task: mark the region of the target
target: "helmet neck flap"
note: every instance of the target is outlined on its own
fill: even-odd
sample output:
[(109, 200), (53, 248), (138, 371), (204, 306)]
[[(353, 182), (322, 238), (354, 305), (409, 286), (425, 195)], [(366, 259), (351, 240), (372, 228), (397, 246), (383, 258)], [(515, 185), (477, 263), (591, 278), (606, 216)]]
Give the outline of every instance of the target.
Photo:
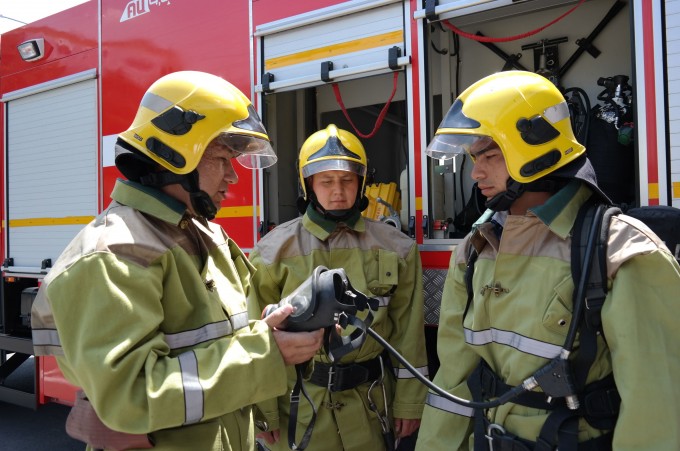
[(209, 195), (200, 189), (199, 175), (196, 169), (187, 174), (177, 174), (165, 169), (159, 170), (160, 166), (155, 162), (119, 138), (116, 145), (116, 166), (126, 178), (146, 186), (157, 188), (178, 183), (189, 193), (191, 205), (196, 214), (212, 221), (217, 213), (217, 209)]
[(506, 184), (506, 190), (494, 196), (484, 204), (487, 208), (497, 212), (509, 210), (511, 206), (517, 198), (519, 198), (526, 189), (526, 185), (520, 183), (509, 177)]
[(506, 191), (500, 193), (488, 200), (485, 204), (486, 208), (490, 209), (497, 212), (504, 211), (508, 211), (516, 200), (525, 192), (546, 192), (555, 193), (567, 184), (569, 179), (562, 179), (548, 175), (544, 178), (536, 180), (532, 182), (523, 184), (518, 182), (509, 177), (506, 184)]
[(159, 172), (154, 172), (142, 177), (139, 182), (146, 186), (159, 187), (175, 184), (179, 184), (183, 189), (189, 193), (191, 205), (194, 212), (198, 215), (208, 220), (212, 220), (216, 215), (218, 210), (211, 198), (206, 192), (200, 189), (199, 178), (199, 174), (196, 169), (191, 172), (183, 175), (175, 174), (166, 170)]

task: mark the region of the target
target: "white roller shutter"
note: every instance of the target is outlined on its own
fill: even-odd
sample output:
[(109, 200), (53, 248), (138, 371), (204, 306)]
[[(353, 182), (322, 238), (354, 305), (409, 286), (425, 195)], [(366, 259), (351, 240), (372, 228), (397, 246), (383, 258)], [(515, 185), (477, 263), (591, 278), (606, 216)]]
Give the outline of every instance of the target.
[(680, 208), (680, 75), (678, 75), (680, 67), (680, 0), (666, 0), (665, 7), (666, 29), (666, 44), (668, 88), (668, 107), (670, 151), (670, 167), (672, 190), (672, 206)]
[(46, 272), (44, 261), (51, 258), (52, 264), (77, 232), (98, 213), (98, 176), (97, 159), (98, 149), (96, 80), (88, 79), (45, 90), (38, 89), (34, 94), (18, 96), (6, 101), (7, 129), (6, 137), (7, 143), (6, 179), (8, 232), (6, 256), (13, 260), (13, 264), (3, 268), (9, 272)]
[(259, 92), (283, 91), (318, 85), (331, 81), (346, 80), (389, 72), (408, 64), (410, 60), (405, 54), (404, 5), (402, 1), (388, 0), (355, 0), (257, 27), (255, 35), (260, 37), (262, 63), (259, 71), (261, 83), (255, 89)]

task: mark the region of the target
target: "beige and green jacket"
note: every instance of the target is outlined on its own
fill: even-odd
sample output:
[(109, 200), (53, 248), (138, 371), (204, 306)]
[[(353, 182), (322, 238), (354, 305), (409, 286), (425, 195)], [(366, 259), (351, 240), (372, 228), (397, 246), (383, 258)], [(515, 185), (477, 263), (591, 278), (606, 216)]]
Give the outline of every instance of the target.
[(255, 446), (251, 404), (280, 395), (285, 391), (285, 366), (268, 327), (261, 321), (248, 321), (246, 298), (253, 269), (242, 252), (218, 225), (189, 216), (184, 205), (158, 191), (131, 182), (118, 180), (113, 191), (111, 205), (79, 233), (48, 273), (39, 291), (32, 313), (33, 338), (36, 355), (55, 355), (60, 368), (69, 382), (82, 388), (102, 421), (111, 429), (127, 433), (150, 434), (157, 450), (252, 450)]
[[(309, 277), (317, 266), (322, 265), (330, 269), (344, 268), (352, 287), (367, 295), (380, 298), (380, 306), (371, 326), (423, 374), (428, 375), (424, 336), (422, 270), (419, 253), (415, 242), (394, 227), (358, 216), (344, 224), (326, 220), (310, 208), (304, 216), (276, 227), (259, 242), (249, 258), (257, 269), (248, 301), (251, 317), (259, 317), (266, 304), (277, 303)], [(308, 449), (371, 451), (385, 449), (377, 414), (368, 408), (367, 392), (371, 384), (367, 383), (354, 389), (331, 393), (326, 388), (307, 383), (305, 387), (311, 396), (319, 412)], [(386, 376), (386, 393), (390, 418), (420, 419), (426, 393), (425, 387), (407, 371), (395, 363), (394, 373)], [(283, 396), (258, 405), (271, 429), (281, 429), (281, 440), (271, 449), (288, 450), (289, 396)], [(380, 355), (384, 348), (369, 336), (359, 349), (343, 357), (339, 363), (367, 361)], [(296, 444), (298, 443), (311, 418), (311, 406), (302, 398), (299, 407)], [(371, 395), (380, 412), (384, 412), (383, 391), (378, 387), (373, 389)], [(289, 370), (288, 387), (290, 392), (296, 379), (294, 370)], [(321, 351), (314, 360), (328, 362), (327, 356)]]
[[(444, 289), (438, 335), (438, 354), (441, 364), (433, 382), (458, 397), (472, 399), (465, 380), (483, 358), (508, 385), (517, 385), (559, 354), (572, 320), (571, 232), (579, 208), (591, 195), (591, 190), (575, 180), (555, 195), (544, 205), (529, 211), (525, 216), (507, 215), (500, 242), (491, 223), (486, 223), (466, 238), (452, 256)], [(607, 256), (608, 294), (601, 313), (606, 342), (599, 336), (597, 357), (588, 374), (587, 384), (613, 373), (621, 399), (621, 409), (613, 435), (613, 450), (678, 450), (680, 445), (680, 396), (680, 354), (677, 350), (680, 334), (676, 322), (680, 288), (680, 267), (664, 245), (640, 222), (623, 214), (611, 220)], [(457, 405), (434, 393), (429, 393), (417, 445), (417, 451), (472, 449), (473, 409)], [(501, 426), (509, 433), (534, 442), (547, 416), (546, 411), (509, 403), (485, 412), (488, 420)], [(480, 251), (472, 282), (475, 297), (463, 321), (467, 297), (464, 278), (467, 250), (471, 245)], [(578, 441), (585, 441), (603, 434), (580, 419)]]

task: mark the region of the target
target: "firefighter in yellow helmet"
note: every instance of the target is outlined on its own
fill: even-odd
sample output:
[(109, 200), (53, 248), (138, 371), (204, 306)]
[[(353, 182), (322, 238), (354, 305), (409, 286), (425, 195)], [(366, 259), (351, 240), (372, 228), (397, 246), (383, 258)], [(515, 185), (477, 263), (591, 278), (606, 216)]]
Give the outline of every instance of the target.
[[(546, 77), (523, 71), (508, 71), (487, 76), (464, 91), (450, 108), (425, 153), (438, 159), (467, 153), (475, 163), (472, 173), (490, 209), (453, 252), (443, 292), (438, 337), (438, 355), (441, 363), (433, 382), (456, 397), (481, 401), (500, 398), (533, 375), (541, 374), (539, 388), (494, 408), (481, 410), (462, 405), (431, 391), (428, 395), (416, 451), (449, 449), (568, 450), (584, 449), (603, 450), (677, 449), (680, 438), (676, 425), (680, 422), (680, 392), (674, 384), (680, 374), (680, 356), (667, 345), (680, 339), (674, 319), (680, 285), (680, 267), (660, 239), (643, 224), (623, 214), (610, 218), (605, 258), (607, 291), (598, 317), (595, 313), (595, 296), (586, 305), (588, 319), (572, 317), (576, 289), (571, 266), (584, 273), (579, 259), (572, 257), (572, 238), (579, 244), (577, 216), (593, 203), (609, 202), (598, 186), (583, 145), (574, 138), (565, 98)], [(572, 321), (578, 329), (577, 347), (568, 350)], [(539, 369), (548, 367), (552, 370), (538, 374)], [(554, 362), (565, 364), (555, 370)]]
[[(299, 175), (303, 194), (299, 203), (303, 216), (278, 226), (260, 240), (250, 255), (251, 262), (257, 270), (249, 298), (249, 310), (252, 317), (259, 318), (264, 308), (291, 293), (321, 264), (330, 269), (343, 268), (354, 289), (381, 300), (371, 327), (386, 339), (422, 373), (427, 374), (423, 313), (423, 292), (420, 256), (415, 242), (393, 226), (361, 217), (361, 210), (366, 207), (364, 189), (368, 158), (361, 142), (349, 132), (330, 125), (312, 135), (303, 143), (299, 156)], [(423, 385), (394, 360), (384, 354), (381, 346), (370, 337), (359, 347), (333, 363), (323, 350), (314, 357), (313, 373), (304, 385), (319, 412), (309, 440), (303, 436), (313, 415), (311, 405), (303, 400), (292, 407), (289, 395), (258, 404), (262, 417), (260, 436), (272, 450), (286, 450), (291, 445), (327, 450), (370, 450), (393, 449), (396, 440), (411, 435), (418, 427), (426, 391)], [(296, 373), (289, 369), (288, 386), (291, 391), (296, 381)]]
[(116, 181), (110, 206), (80, 232), (55, 263), (42, 283), (32, 311), (33, 341), (36, 355), (54, 355), (67, 380), (82, 389), (67, 421), (67, 432), (88, 444), (88, 449), (126, 449), (151, 448), (158, 450), (196, 449), (253, 450), (256, 444), (251, 404), (285, 393), (285, 366), (309, 360), (321, 345), (322, 331), (294, 334), (273, 329), (293, 310), (289, 307), (279, 309), (263, 321), (249, 321), (245, 302), (253, 271), (244, 254), (219, 225), (210, 222), (237, 176), (231, 163), (235, 159), (247, 167), (264, 167), (276, 161), (266, 132), (250, 102), (236, 87), (214, 75), (186, 70), (162, 77), (146, 91), (132, 126), (118, 136), (116, 166), (129, 179)]
[[(475, 85), (475, 89), (466, 90), (454, 103), (440, 125), (434, 138), (426, 150), (427, 155), (436, 159), (449, 159), (459, 155), (469, 154), (473, 162), (488, 149), (497, 148), (501, 151), (508, 174), (505, 190), (501, 190), (488, 199), (487, 207), (495, 211), (505, 211), (525, 192), (555, 192), (566, 179), (576, 177), (585, 182), (604, 200), (609, 201), (597, 186), (593, 169), (585, 156), (585, 147), (576, 140), (571, 126), (569, 109), (562, 95), (554, 85), (539, 75), (523, 72), (513, 71), (508, 73), (499, 73)], [(517, 85), (511, 85), (516, 80), (522, 83)]]
[[(232, 158), (248, 169), (259, 169), (273, 165), (277, 159), (265, 130), (253, 106), (242, 92), (226, 81), (210, 74), (186, 71), (167, 75), (152, 85), (143, 97), (135, 119), (129, 129), (119, 135), (116, 147), (116, 165), (128, 179), (139, 182), (146, 186), (161, 187), (172, 185), (180, 186), (189, 194), (190, 202), (186, 205), (197, 214), (209, 220), (213, 219), (219, 207), (219, 203), (201, 188), (197, 168), (207, 148), (220, 146), (227, 150)], [(235, 183), (238, 177), (233, 173), (228, 183)], [(226, 188), (219, 193), (226, 194)], [(159, 165), (163, 170), (156, 170)]]

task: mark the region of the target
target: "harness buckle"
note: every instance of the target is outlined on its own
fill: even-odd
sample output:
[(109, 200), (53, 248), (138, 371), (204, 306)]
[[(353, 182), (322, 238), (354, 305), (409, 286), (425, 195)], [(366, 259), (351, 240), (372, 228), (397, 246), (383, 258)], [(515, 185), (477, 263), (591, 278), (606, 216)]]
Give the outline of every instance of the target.
[(490, 423), (487, 428), (487, 432), (485, 436), (489, 443), (489, 450), (494, 451), (494, 447), (493, 443), (495, 438), (494, 434), (500, 435), (504, 435), (506, 432), (504, 428), (498, 424)]
[(335, 368), (332, 364), (328, 369), (328, 372), (327, 389), (332, 392), (332, 388), (335, 384), (334, 379), (333, 381), (336, 372)]

